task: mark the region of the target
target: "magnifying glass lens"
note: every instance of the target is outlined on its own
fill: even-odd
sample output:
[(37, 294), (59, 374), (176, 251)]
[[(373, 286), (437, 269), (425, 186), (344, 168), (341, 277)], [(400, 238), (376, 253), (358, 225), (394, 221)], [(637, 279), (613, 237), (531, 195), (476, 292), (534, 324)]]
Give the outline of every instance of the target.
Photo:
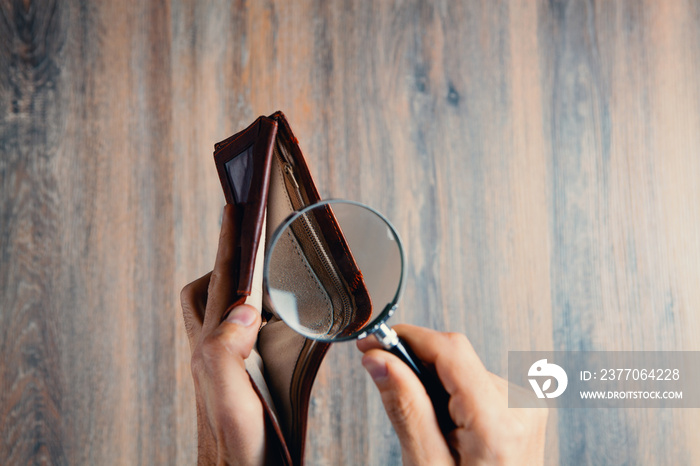
[(363, 205), (346, 201), (327, 201), (302, 210), (289, 219), (276, 231), (269, 245), (265, 267), (265, 281), (272, 310), (289, 326), (308, 338), (325, 341), (337, 341), (356, 337), (369, 327), (387, 318), (390, 309), (398, 299), (402, 281), (403, 259), (400, 241), (393, 227), (380, 214)]

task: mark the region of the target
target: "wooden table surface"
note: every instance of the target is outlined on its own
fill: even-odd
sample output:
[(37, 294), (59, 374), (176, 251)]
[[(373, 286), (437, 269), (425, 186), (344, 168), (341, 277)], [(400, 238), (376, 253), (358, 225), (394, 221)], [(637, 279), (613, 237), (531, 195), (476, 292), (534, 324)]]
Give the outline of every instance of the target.
[[(223, 199), (211, 155), (213, 143), (248, 125), (256, 116), (283, 109), (294, 128), (323, 196), (357, 199), (386, 213), (404, 237), (410, 262), (406, 292), (395, 320), (466, 333), (490, 371), (506, 376), (508, 350), (700, 350), (700, 5), (692, 1), (328, 1), (31, 1), (1, 0), (0, 13), (0, 464), (193, 464), (196, 451), (195, 416), (188, 347), (179, 306), (179, 289), (213, 267)], [(547, 464), (700, 464), (700, 411), (693, 409), (552, 410), (548, 429)], [(307, 446), (307, 464), (399, 464), (399, 446), (354, 344), (338, 344), (331, 349), (314, 387)]]

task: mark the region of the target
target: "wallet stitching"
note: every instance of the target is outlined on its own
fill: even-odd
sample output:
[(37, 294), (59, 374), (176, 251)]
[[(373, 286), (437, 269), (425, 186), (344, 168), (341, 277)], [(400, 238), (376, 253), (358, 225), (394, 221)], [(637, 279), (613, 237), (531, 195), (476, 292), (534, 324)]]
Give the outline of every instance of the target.
[[(342, 235), (339, 229), (339, 225), (335, 222), (331, 222), (332, 227), (336, 234), (336, 240), (340, 243), (344, 250), (345, 255), (352, 256), (352, 254), (347, 245), (342, 239)], [(357, 288), (361, 279), (361, 271), (360, 274), (355, 274), (352, 283), (350, 283), (351, 291), (354, 292)]]

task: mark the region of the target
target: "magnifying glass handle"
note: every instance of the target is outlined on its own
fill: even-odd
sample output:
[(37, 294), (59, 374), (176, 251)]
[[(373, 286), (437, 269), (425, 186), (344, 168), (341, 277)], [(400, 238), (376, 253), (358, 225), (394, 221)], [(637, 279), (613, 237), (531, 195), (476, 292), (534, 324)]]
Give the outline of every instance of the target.
[[(419, 378), (431, 400), (441, 431), (446, 435), (457, 427), (454, 423), (449, 414), (448, 405), (450, 397), (436, 374), (429, 370), (415, 354), (408, 344), (397, 335), (395, 331), (384, 324), (382, 324), (377, 336), (384, 346), (386, 350), (395, 355), (410, 367)], [(383, 333), (386, 338), (381, 338)]]

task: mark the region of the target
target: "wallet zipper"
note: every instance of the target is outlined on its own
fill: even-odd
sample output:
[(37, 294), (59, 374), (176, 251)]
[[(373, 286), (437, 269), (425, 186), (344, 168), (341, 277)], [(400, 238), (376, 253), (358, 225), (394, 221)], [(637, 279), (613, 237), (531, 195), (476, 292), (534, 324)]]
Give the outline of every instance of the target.
[[(330, 277), (333, 284), (337, 291), (342, 303), (343, 311), (341, 315), (345, 316), (348, 315), (351, 310), (350, 301), (346, 293), (343, 288), (341, 280), (333, 266), (328, 254), (324, 249), (318, 236), (315, 232), (313, 226), (306, 216), (303, 216), (304, 222), (304, 228), (306, 231), (307, 235), (311, 240), (312, 245), (324, 268), (328, 276)], [(341, 328), (346, 324), (344, 320), (341, 324)]]
[[(284, 166), (285, 173), (287, 174), (291, 181), (291, 182), (295, 189), (295, 193), (300, 201), (302, 200), (301, 195), (300, 186), (297, 181), (292, 167), (290, 163), (285, 163)], [(303, 202), (300, 202), (302, 205), (303, 207)]]
[[(341, 315), (346, 316), (351, 313), (351, 303), (343, 288), (341, 280), (332, 265), (331, 261), (323, 247), (318, 237), (315, 233), (310, 221), (304, 216), (304, 228), (310, 241), (326, 272), (337, 291), (342, 303), (343, 311)], [(297, 210), (305, 206), (300, 186), (296, 178), (293, 167), (287, 160), (286, 154), (280, 145), (283, 169), (293, 187), (293, 192), (296, 198)], [(341, 328), (347, 323), (342, 321)]]
[(284, 172), (292, 186), (293, 190), (287, 189), (288, 193), (293, 194), (295, 199), (292, 202), (294, 210), (298, 210), (306, 206), (301, 192), (301, 188), (296, 178), (289, 154), (284, 146), (278, 142), (277, 145), (278, 150), (276, 151)]

